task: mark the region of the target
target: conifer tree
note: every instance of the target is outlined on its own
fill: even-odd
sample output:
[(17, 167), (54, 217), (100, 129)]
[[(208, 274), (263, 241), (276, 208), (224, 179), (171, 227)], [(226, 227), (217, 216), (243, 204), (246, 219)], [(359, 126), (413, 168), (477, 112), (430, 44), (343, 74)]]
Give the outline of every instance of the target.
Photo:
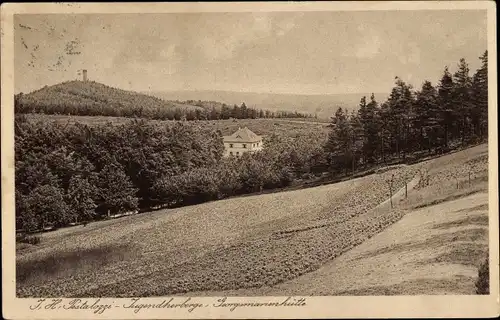
[(424, 81), (422, 88), (416, 95), (415, 108), (415, 117), (414, 124), (419, 136), (418, 141), (421, 151), (425, 146), (430, 153), (434, 139), (435, 140), (437, 138), (436, 131), (439, 119), (439, 113), (437, 103), (437, 92), (430, 81)]
[(327, 153), (327, 159), (331, 169), (335, 170), (344, 169), (346, 174), (351, 163), (352, 136), (351, 131), (350, 123), (347, 115), (341, 107), (339, 107), (334, 116), (331, 123), (332, 130), (330, 131), (328, 139), (325, 145), (325, 150)]
[(469, 74), (469, 68), (467, 62), (462, 57), (458, 65), (458, 69), (453, 76), (453, 101), (457, 115), (456, 122), (457, 120), (454, 138), (460, 138), (463, 146), (465, 143), (466, 138), (469, 133), (469, 123), (471, 111), (474, 109), (471, 102), (472, 80)]
[(450, 131), (452, 131), (455, 123), (456, 117), (456, 111), (453, 102), (453, 80), (448, 68), (449, 67), (445, 67), (443, 74), (438, 87), (438, 95), (439, 117), (439, 122), (443, 132), (443, 145), (446, 149), (449, 147), (449, 143)]
[(380, 125), (378, 117), (379, 115), (378, 104), (373, 93), (370, 98), (370, 102), (364, 106), (364, 111), (359, 113), (362, 127), (363, 147), (363, 156), (366, 162), (372, 164), (376, 162), (376, 153), (380, 143), (379, 130), (380, 132)]
[(483, 55), (479, 58), (482, 62), (481, 66), (474, 75), (472, 81), (472, 89), (471, 98), (475, 108), (471, 110), (470, 117), (472, 124), (473, 132), (480, 137), (483, 138), (488, 136), (488, 61), (488, 51), (485, 51)]

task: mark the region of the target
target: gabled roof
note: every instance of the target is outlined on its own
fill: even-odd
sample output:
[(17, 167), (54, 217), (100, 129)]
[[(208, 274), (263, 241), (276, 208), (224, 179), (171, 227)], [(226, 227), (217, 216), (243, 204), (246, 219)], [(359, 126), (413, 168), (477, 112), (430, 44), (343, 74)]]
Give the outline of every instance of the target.
[(231, 142), (254, 142), (262, 140), (262, 137), (259, 136), (254, 133), (246, 127), (242, 128), (239, 128), (236, 132), (229, 136), (224, 136), (224, 141)]

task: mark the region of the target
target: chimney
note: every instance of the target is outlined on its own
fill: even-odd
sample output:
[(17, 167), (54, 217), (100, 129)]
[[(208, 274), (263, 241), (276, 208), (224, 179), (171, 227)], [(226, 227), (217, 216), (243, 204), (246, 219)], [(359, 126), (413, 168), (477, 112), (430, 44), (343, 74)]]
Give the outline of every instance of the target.
[(83, 80), (85, 82), (88, 80), (87, 75), (87, 71), (88, 70), (84, 69), (82, 70)]

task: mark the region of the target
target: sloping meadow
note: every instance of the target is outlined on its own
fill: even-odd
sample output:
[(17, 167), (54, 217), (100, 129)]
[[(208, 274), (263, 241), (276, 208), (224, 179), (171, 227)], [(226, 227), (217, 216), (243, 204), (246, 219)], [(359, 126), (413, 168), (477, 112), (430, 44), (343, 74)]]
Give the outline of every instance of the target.
[[(394, 174), (396, 178), (413, 171), (412, 166), (341, 183), (302, 190), (225, 200), (129, 218), (86, 234), (75, 236), (66, 234), (60, 239), (54, 238), (42, 248), (19, 258), (19, 265), (59, 256), (75, 250), (85, 252), (98, 248), (123, 245), (116, 250), (126, 253), (95, 267), (76, 266), (69, 274), (48, 275), (23, 283), (22, 279), (18, 279), (18, 296), (153, 296), (175, 294), (197, 291), (220, 290), (269, 286), (294, 278), (311, 271), (376, 234), (402, 217), (405, 211), (385, 206), (372, 210), (389, 195), (387, 181)], [(394, 187), (400, 188), (404, 183), (403, 179), (396, 179)]]

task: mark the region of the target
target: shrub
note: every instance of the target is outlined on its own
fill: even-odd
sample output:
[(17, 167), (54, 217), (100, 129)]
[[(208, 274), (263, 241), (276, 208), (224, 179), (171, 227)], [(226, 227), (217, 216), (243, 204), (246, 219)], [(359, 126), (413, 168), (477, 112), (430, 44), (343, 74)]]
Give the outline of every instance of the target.
[(476, 289), (476, 293), (482, 295), (488, 295), (489, 293), (489, 257), (488, 254), (486, 258), (480, 266), (478, 272), (478, 278), (476, 281), (475, 285)]
[(36, 236), (23, 234), (17, 237), (16, 238), (16, 242), (25, 243), (33, 245), (36, 245), (40, 243), (41, 242), (41, 238), (38, 236)]

